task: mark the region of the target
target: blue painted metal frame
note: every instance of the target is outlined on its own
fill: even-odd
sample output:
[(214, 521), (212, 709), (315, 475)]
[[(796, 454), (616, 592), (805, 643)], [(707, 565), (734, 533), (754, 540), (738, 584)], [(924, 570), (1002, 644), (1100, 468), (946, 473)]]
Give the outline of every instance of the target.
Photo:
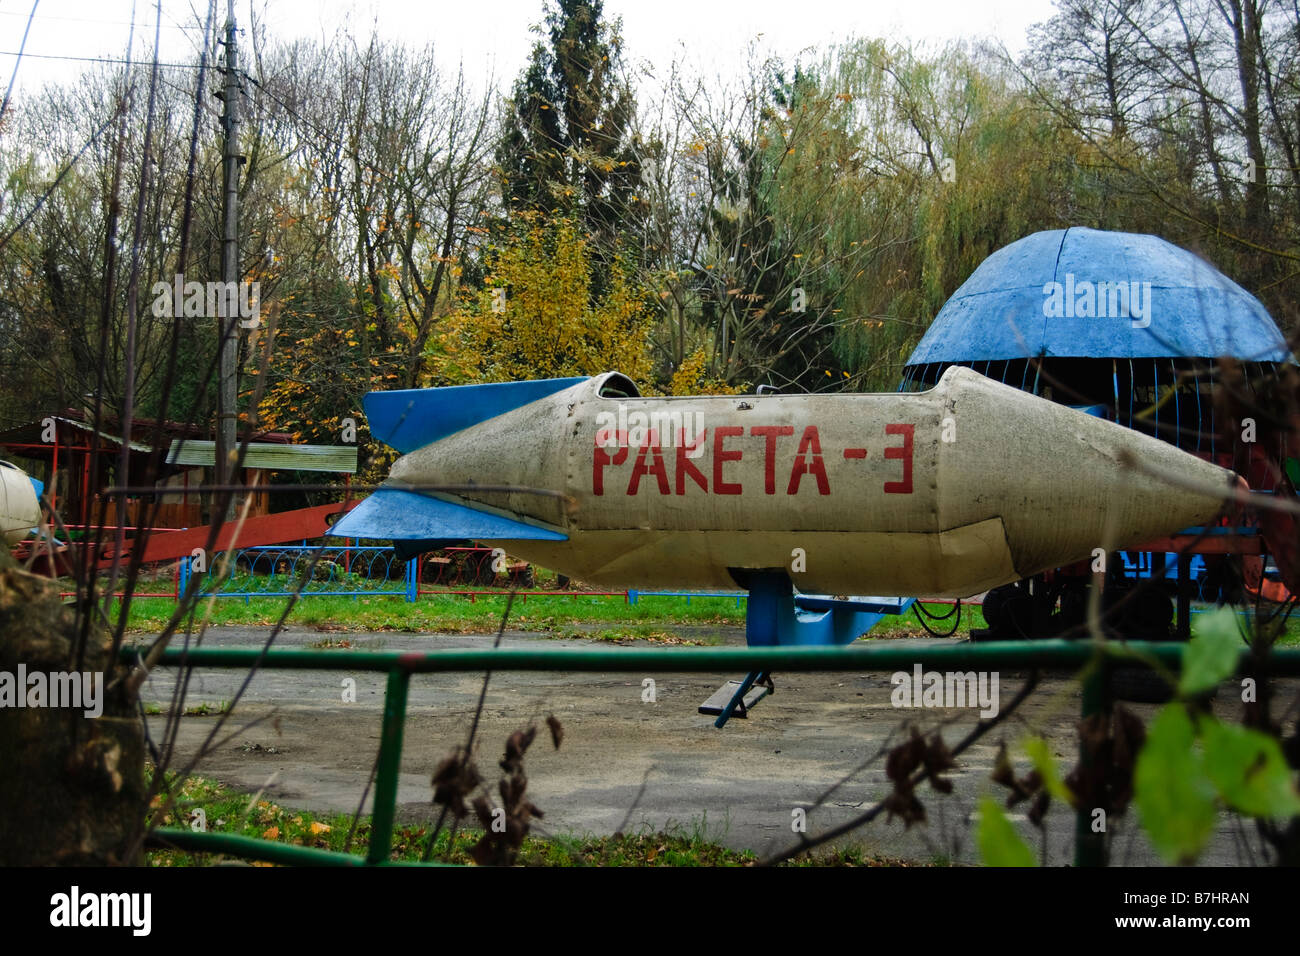
[(1173, 390), (1173, 398), (1175, 421), (1176, 447), (1182, 448), (1181, 412), (1179, 394), (1179, 379), (1175, 361), (1174, 359), (1170, 359), (1171, 373), (1171, 384), (1170, 386)]
[(751, 574), (746, 627), (748, 643), (752, 646), (831, 646), (849, 643), (870, 630), (886, 615), (904, 613), (916, 599), (869, 597), (838, 599), (823, 595), (796, 595), (790, 577), (781, 571), (760, 571)]
[(653, 596), (662, 596), (685, 597), (688, 607), (692, 598), (712, 597), (723, 598), (735, 598), (737, 608), (741, 607), (741, 602), (747, 598), (747, 592), (741, 591), (697, 591), (647, 590), (627, 589), (627, 602), (632, 605), (637, 604), (640, 597)]
[[(904, 613), (915, 602), (914, 598), (867, 597), (840, 599), (825, 595), (796, 595), (791, 579), (784, 571), (759, 571), (750, 573), (746, 625), (746, 640), (750, 647), (779, 646), (832, 646), (849, 644), (872, 629), (886, 615)], [(756, 671), (747, 674), (714, 724), (720, 728), (726, 724), (753, 685), (765, 677), (764, 672)]]
[[(218, 582), (213, 574), (224, 558), (222, 551), (213, 555), (206, 571), (194, 572), (191, 557), (180, 561), (178, 592), (184, 594), (196, 574), (205, 578), (198, 584), (203, 594), (221, 597), (242, 597), (247, 605), (252, 597), (325, 596), (404, 596), (408, 602), (416, 601), (415, 561), (401, 561), (392, 547), (344, 545), (325, 547), (303, 545), (261, 546), (237, 549), (224, 579)], [(248, 578), (264, 580), (267, 586), (258, 588), (229, 586)], [(297, 587), (298, 573), (312, 567), (312, 579), (306, 582), (300, 592)], [(359, 587), (357, 581), (378, 581), (384, 583), (375, 587)], [(398, 560), (404, 565), (400, 576), (395, 576), (394, 564)], [(236, 578), (244, 567), (247, 578)]]

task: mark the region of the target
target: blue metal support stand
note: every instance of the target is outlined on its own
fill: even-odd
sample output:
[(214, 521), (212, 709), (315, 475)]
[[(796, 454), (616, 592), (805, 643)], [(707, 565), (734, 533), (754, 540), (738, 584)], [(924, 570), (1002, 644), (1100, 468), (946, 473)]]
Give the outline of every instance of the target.
[[(869, 631), (886, 615), (904, 613), (915, 599), (871, 597), (835, 598), (824, 595), (796, 595), (790, 578), (784, 570), (750, 572), (746, 621), (746, 638), (749, 646), (827, 646), (848, 644)], [(714, 726), (721, 728), (739, 710), (742, 715), (747, 711), (746, 696), (756, 683), (766, 683), (771, 694), (771, 676), (763, 672), (752, 672), (742, 680), (721, 711), (717, 710), (716, 695), (700, 707), (701, 713), (719, 713)], [(750, 707), (760, 699), (764, 694), (748, 702)]]
[(420, 561), (419, 557), (413, 557), (407, 561), (405, 572), (405, 580), (406, 588), (405, 595), (407, 603), (414, 603), (418, 602), (418, 589), (419, 585), (418, 574), (418, 568)]

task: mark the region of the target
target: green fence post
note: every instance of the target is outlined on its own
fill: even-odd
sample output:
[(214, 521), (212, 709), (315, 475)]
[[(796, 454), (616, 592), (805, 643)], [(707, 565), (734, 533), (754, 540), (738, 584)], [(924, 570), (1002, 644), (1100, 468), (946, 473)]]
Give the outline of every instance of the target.
[(382, 719), (380, 751), (377, 767), (371, 834), (367, 862), (373, 864), (389, 862), (402, 751), (404, 725), (410, 677), (410, 673), (404, 668), (399, 667), (389, 671)]
[[(1076, 834), (1075, 865), (1079, 867), (1104, 867), (1108, 865), (1106, 832), (1093, 832), (1093, 807), (1087, 806), (1081, 799), (1076, 809)], [(1099, 652), (1093, 665), (1085, 672), (1082, 690), (1082, 718), (1085, 722), (1094, 714), (1108, 715), (1110, 710), (1108, 691), (1110, 669), (1107, 656)], [(1080, 733), (1079, 752), (1081, 777), (1086, 780), (1093, 761), (1086, 748), (1082, 727)], [(1110, 821), (1107, 817), (1103, 824), (1109, 827)]]

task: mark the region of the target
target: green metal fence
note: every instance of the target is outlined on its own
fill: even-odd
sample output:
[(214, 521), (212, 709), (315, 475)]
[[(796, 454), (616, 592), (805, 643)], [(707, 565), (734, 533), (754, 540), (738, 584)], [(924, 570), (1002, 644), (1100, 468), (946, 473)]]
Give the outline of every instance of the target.
[[(343, 866), (389, 865), (409, 684), (413, 674), (445, 672), (520, 671), (682, 673), (898, 671), (918, 663), (941, 670), (1043, 669), (1080, 671), (1083, 680), (1082, 717), (1109, 709), (1107, 672), (1116, 663), (1139, 662), (1179, 671), (1186, 644), (1037, 640), (955, 644), (927, 647), (870, 646), (670, 649), (537, 649), (439, 650), (420, 653), (392, 651), (262, 650), (238, 648), (167, 649), (160, 662), (164, 665), (248, 669), (362, 670), (387, 673), (370, 842), (365, 856), (283, 844), (242, 836), (168, 828), (157, 829), (151, 843), (198, 852), (219, 853), (283, 864)], [(1091, 832), (1089, 809), (1076, 807), (1076, 865), (1106, 865), (1105, 836)], [(1279, 649), (1260, 662), (1243, 646), (1237, 670), (1254, 666), (1271, 675), (1300, 675), (1300, 649)], [(137, 652), (127, 648), (122, 658), (129, 663)]]

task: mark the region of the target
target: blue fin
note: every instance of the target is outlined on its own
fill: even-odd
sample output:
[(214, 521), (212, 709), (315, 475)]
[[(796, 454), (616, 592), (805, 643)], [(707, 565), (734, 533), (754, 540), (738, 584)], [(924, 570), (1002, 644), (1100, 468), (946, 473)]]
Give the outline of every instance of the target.
[(493, 539), (516, 540), (523, 539), (562, 541), (568, 538), (562, 533), (502, 517), (466, 506), (403, 490), (381, 488), (365, 499), (326, 533), (332, 536), (375, 539), (420, 540), (489, 540)]
[(423, 389), (370, 392), (365, 396), (364, 406), (372, 436), (405, 454), (473, 425), (585, 381), (587, 377), (575, 377)]

